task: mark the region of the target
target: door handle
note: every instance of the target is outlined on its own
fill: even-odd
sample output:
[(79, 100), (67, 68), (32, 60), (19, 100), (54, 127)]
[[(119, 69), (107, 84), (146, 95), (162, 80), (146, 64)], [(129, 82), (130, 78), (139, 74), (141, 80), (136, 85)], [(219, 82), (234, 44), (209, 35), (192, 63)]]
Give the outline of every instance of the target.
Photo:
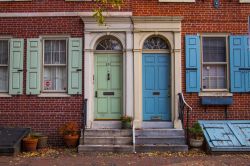
[(107, 76), (107, 80), (110, 80), (110, 73), (108, 73)]
[(95, 92), (95, 96), (97, 99), (98, 95), (98, 92), (96, 90)]

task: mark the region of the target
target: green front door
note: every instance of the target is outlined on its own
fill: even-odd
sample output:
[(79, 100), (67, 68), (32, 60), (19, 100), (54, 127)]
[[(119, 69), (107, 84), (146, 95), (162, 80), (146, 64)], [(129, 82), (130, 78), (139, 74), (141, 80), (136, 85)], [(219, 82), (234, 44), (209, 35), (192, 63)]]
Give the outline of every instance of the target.
[(120, 119), (122, 114), (122, 110), (123, 104), (122, 105), (123, 97), (122, 99), (123, 93), (122, 94), (123, 83), (122, 56), (121, 54), (110, 54), (107, 53), (103, 54), (96, 54), (95, 57), (95, 76), (94, 80), (95, 90), (95, 119), (99, 119), (99, 120), (103, 119), (105, 120)]

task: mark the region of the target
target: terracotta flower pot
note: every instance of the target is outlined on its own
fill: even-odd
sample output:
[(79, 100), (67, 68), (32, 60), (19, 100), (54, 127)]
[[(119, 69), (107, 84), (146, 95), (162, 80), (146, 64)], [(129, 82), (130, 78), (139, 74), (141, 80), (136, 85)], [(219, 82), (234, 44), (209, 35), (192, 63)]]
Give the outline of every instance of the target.
[(32, 152), (36, 151), (37, 144), (38, 142), (38, 138), (25, 138), (21, 141), (23, 141), (23, 147), (26, 152)]
[(78, 145), (78, 141), (79, 137), (78, 135), (64, 135), (64, 141), (67, 147), (72, 148), (76, 147)]

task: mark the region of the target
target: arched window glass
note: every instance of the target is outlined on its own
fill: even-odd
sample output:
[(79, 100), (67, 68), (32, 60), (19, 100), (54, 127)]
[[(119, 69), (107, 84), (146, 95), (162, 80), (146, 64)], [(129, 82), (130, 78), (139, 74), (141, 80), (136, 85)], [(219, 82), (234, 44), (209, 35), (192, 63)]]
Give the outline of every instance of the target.
[(118, 40), (111, 38), (107, 38), (109, 39), (105, 39), (99, 42), (96, 48), (96, 50), (114, 50), (121, 51), (122, 49), (122, 47)]
[(158, 37), (148, 37), (150, 38), (146, 39), (145, 43), (144, 41), (143, 49), (168, 49), (168, 45), (167, 44), (162, 38)]

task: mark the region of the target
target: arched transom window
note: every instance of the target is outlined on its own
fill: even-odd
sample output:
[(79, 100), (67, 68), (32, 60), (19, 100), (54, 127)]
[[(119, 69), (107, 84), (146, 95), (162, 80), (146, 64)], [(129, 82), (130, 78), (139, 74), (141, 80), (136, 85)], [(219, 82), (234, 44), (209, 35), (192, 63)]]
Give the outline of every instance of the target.
[(169, 49), (167, 44), (164, 39), (161, 39), (163, 38), (152, 36), (154, 37), (149, 37), (149, 38), (145, 40), (143, 47), (143, 49)]
[(110, 50), (121, 51), (122, 49), (122, 47), (119, 41), (113, 38), (106, 38), (108, 39), (104, 39), (99, 42), (96, 48), (96, 50)]

